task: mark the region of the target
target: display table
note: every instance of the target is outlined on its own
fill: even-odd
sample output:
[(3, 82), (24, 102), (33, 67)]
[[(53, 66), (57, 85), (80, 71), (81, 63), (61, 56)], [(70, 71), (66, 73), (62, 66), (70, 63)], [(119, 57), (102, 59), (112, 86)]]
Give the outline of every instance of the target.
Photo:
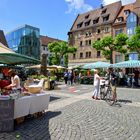
[(33, 94), (29, 96), (25, 96), (17, 99), (10, 99), (0, 100), (0, 132), (4, 132), (13, 131), (14, 129), (14, 119), (15, 119), (26, 116), (30, 114), (35, 114), (33, 113), (41, 112), (47, 109), (48, 109), (49, 102), (50, 98), (50, 95), (45, 93), (41, 93), (37, 94)]
[(49, 102), (50, 98), (50, 95), (45, 93), (42, 93), (38, 94), (32, 94), (31, 96), (27, 96), (19, 98), (20, 99), (15, 100), (14, 111), (14, 119), (25, 116), (29, 114), (34, 114), (34, 113), (43, 111), (47, 109), (48, 109)]

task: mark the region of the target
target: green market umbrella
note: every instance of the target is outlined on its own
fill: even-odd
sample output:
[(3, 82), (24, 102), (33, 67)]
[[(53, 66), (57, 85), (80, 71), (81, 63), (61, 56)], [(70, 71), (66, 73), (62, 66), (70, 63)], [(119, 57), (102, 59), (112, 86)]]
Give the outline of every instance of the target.
[(127, 61), (121, 62), (114, 64), (111, 65), (111, 67), (116, 68), (133, 68), (140, 67), (140, 60), (129, 60)]
[(16, 53), (1, 53), (0, 51), (0, 63), (3, 64), (13, 65), (24, 64), (30, 64), (31, 63), (36, 64), (40, 63), (40, 61), (34, 58), (33, 58), (23, 55)]
[(16, 53), (9, 48), (4, 45), (0, 42), (0, 64), (16, 65), (21, 64), (29, 64), (31, 63), (36, 64), (40, 63), (40, 61), (34, 58), (26, 56), (27, 55), (23, 55)]
[(111, 66), (111, 64), (106, 62), (102, 62), (100, 61), (98, 62), (86, 64), (83, 66), (81, 67), (85, 69), (89, 69), (102, 68), (107, 68)]

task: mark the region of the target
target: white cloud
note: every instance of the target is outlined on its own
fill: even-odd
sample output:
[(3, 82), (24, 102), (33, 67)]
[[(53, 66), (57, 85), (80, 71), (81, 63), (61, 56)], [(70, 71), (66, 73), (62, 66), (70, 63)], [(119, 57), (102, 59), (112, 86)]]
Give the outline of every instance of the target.
[[(119, 1), (120, 0), (103, 0), (103, 4), (107, 5), (108, 4)], [(137, 0), (121, 0), (123, 5), (135, 2)]]
[(85, 0), (65, 0), (65, 1), (68, 5), (68, 9), (67, 13), (72, 13), (70, 12), (79, 13), (86, 12), (91, 10), (94, 8), (90, 5), (85, 3)]

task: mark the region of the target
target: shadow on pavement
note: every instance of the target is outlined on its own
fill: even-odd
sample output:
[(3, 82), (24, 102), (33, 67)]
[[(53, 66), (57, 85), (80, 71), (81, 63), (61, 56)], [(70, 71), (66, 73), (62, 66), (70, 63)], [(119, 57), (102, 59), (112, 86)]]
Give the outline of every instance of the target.
[(19, 138), (17, 139), (28, 140), (51, 140), (50, 134), (49, 131), (49, 120), (61, 114), (61, 111), (59, 111), (53, 112), (49, 111), (45, 113), (40, 117), (36, 118), (28, 118), (25, 122), (21, 124), (16, 126), (14, 132), (10, 133), (12, 135), (16, 138), (18, 134)]
[(62, 99), (59, 97), (50, 96), (50, 102), (55, 100)]
[(120, 100), (116, 100), (119, 102), (124, 103), (126, 104), (127, 103), (132, 103), (132, 100), (118, 99)]

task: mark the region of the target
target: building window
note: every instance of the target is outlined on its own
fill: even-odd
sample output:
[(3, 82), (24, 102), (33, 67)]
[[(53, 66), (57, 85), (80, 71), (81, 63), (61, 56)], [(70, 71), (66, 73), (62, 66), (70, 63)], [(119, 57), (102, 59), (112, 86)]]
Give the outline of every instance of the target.
[(127, 17), (130, 13), (130, 10), (124, 10), (125, 17), (126, 15)]
[(87, 37), (91, 36), (93, 34), (90, 32), (86, 32), (85, 35)]
[(105, 14), (107, 10), (107, 8), (105, 9), (103, 9), (101, 14)]
[(88, 40), (86, 40), (85, 44), (88, 45)]
[(86, 52), (86, 58), (88, 58), (88, 52)]
[(84, 45), (83, 44), (82, 40), (81, 42), (80, 40), (80, 46)]
[(105, 27), (104, 30), (105, 33), (108, 33), (109, 31), (109, 27)]
[(91, 40), (86, 40), (85, 44), (87, 45), (85, 46), (90, 46), (91, 44)]
[(91, 52), (86, 52), (86, 58), (91, 58)]
[(93, 24), (97, 24), (99, 21), (99, 17), (93, 20)]
[(80, 59), (83, 58), (83, 53), (80, 53)]
[(89, 52), (89, 58), (91, 58), (91, 52)]
[(119, 22), (123, 22), (124, 20), (124, 18), (122, 17), (118, 17), (117, 20)]
[(83, 24), (83, 22), (82, 22), (78, 24), (77, 23), (77, 28), (81, 28)]
[(123, 29), (118, 29), (116, 30), (115, 31), (115, 36), (116, 36), (121, 33), (123, 33)]
[(98, 38), (96, 39), (99, 41), (102, 39)]
[(89, 40), (89, 45), (91, 45), (91, 40)]
[(119, 55), (115, 55), (115, 63), (122, 62), (123, 61), (123, 57), (120, 53)]
[(100, 29), (97, 29), (97, 34), (98, 34), (102, 31)]
[(130, 27), (132, 28), (127, 28), (127, 35), (130, 37), (135, 34), (136, 27)]
[(76, 58), (76, 54), (74, 52), (73, 57), (74, 60)]
[(103, 17), (103, 22), (105, 22), (109, 20), (109, 14)]
[(85, 26), (89, 26), (90, 25), (90, 21), (92, 21), (90, 20), (86, 22), (85, 21)]
[(89, 14), (85, 16), (85, 19), (88, 19), (89, 18)]
[(100, 58), (101, 56), (101, 52), (99, 51), (97, 51), (97, 58)]

